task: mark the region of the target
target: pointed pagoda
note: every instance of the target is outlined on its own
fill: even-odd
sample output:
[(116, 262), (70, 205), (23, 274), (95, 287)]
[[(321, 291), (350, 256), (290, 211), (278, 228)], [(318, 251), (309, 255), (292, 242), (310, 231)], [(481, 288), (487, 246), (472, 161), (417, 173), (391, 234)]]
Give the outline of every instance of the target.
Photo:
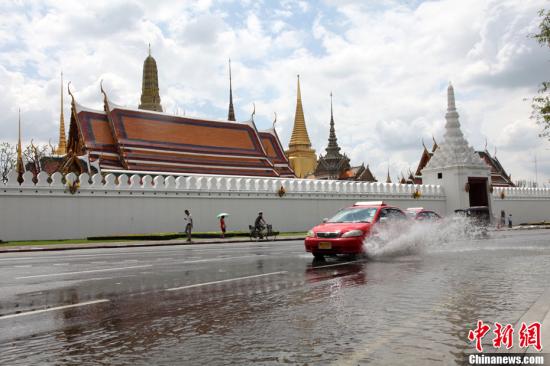
[(291, 166), (298, 178), (305, 178), (314, 173), (317, 163), (315, 150), (311, 148), (311, 144), (306, 127), (302, 104), (299, 75), (298, 74), (297, 83), (297, 99), (293, 131), (289, 144), (289, 148), (285, 152), (289, 160)]
[(25, 168), (23, 160), (22, 150), (21, 135), (21, 115), (20, 110), (19, 108), (18, 127), (18, 133), (17, 154), (16, 167), (16, 171), (18, 175), (18, 180), (20, 184), (22, 183), (23, 179), (22, 177), (24, 172), (25, 172)]
[(385, 183), (389, 184), (393, 183), (392, 182), (390, 175), (389, 169), (388, 167), (386, 181)]
[(54, 153), (56, 155), (64, 155), (67, 153), (66, 136), (65, 131), (64, 114), (63, 109), (64, 105), (63, 98), (63, 74), (61, 71), (61, 78), (60, 101), (60, 115), (59, 136), (59, 140), (58, 145)]
[(141, 109), (162, 112), (163, 110), (159, 93), (158, 78), (158, 73), (156, 61), (151, 55), (151, 49), (149, 44), (149, 53), (144, 62), (143, 70), (142, 87), (141, 102), (138, 108)]
[(231, 61), (229, 58), (229, 100), (228, 119), (230, 121), (236, 121), (234, 109), (233, 104), (232, 89), (232, 85), (231, 66)]
[(445, 128), (444, 140), (441, 146), (434, 146), (435, 150), (432, 157), (426, 165), (426, 168), (431, 169), (449, 166), (461, 166), (465, 165), (477, 167), (485, 168), (483, 163), (478, 154), (476, 154), (473, 148), (469, 146), (460, 128), (459, 115), (456, 109), (455, 102), (454, 89), (450, 82), (447, 91), (447, 99), (448, 103), (447, 112), (445, 116), (446, 121)]
[(350, 168), (350, 159), (344, 154), (340, 153), (340, 148), (338, 145), (335, 131), (335, 127), (333, 111), (332, 94), (330, 94), (331, 102), (331, 109), (330, 126), (328, 144), (325, 155), (319, 157), (317, 167), (314, 174), (317, 179), (347, 179)]
[(491, 206), (491, 196), (489, 192), (490, 180), (490, 169), (475, 150), (469, 145), (462, 132), (459, 120), (459, 115), (456, 108), (454, 90), (453, 86), (449, 83), (447, 90), (447, 111), (445, 115), (445, 131), (443, 140), (433, 153), (432, 157), (421, 172), (423, 184), (444, 185), (446, 195), (446, 210), (448, 215), (457, 209), (476, 206)]

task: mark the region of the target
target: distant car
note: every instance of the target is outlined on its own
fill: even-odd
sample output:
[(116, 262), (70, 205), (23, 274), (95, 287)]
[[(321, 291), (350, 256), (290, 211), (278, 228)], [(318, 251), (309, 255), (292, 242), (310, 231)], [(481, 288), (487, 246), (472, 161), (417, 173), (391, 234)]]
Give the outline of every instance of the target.
[(333, 217), (325, 220), (322, 224), (316, 226), (309, 231), (305, 240), (305, 250), (313, 254), (316, 259), (322, 259), (326, 255), (333, 255), (344, 254), (354, 256), (363, 253), (363, 242), (372, 232), (373, 228), (380, 225), (392, 224), (398, 222), (408, 221), (408, 218), (402, 210), (396, 207), (389, 206), (381, 201), (372, 201), (370, 202), (358, 202), (352, 206), (341, 210)]
[(414, 208), (407, 208), (405, 212), (409, 218), (419, 221), (437, 221), (441, 219), (442, 217), (436, 212), (432, 210), (428, 210), (421, 207), (418, 207)]

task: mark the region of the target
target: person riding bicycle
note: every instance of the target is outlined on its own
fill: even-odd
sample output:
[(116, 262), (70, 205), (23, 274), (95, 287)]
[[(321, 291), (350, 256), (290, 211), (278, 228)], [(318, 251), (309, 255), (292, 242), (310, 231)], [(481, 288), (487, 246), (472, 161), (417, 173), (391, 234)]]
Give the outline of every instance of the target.
[(259, 212), (254, 225), (256, 231), (261, 240), (262, 236), (263, 238), (263, 232), (266, 226), (266, 222), (263, 217), (263, 212)]

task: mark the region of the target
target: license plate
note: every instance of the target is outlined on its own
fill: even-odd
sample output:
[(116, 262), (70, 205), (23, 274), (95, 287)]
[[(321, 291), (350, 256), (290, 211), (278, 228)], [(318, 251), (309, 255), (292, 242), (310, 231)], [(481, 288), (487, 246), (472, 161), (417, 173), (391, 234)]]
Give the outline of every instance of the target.
[(320, 242), (318, 246), (319, 249), (331, 249), (331, 247), (332, 247), (330, 242)]

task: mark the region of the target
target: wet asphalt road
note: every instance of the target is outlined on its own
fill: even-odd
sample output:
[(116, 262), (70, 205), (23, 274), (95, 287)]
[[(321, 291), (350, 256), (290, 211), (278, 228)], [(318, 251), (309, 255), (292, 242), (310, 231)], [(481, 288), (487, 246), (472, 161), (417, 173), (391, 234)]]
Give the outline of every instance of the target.
[(0, 365), (124, 365), (313, 364), (355, 365), (360, 364), (461, 364), (472, 347), (467, 340), (467, 332), (478, 319), (515, 323), (550, 284), (550, 236), (548, 231), (496, 233), (488, 240), (452, 241), (442, 245), (431, 245), (420, 252), (382, 255), (374, 259), (351, 261), (330, 259), (323, 263), (314, 263), (310, 254), (303, 253), (303, 242), (250, 243), (3, 254), (0, 260)]

